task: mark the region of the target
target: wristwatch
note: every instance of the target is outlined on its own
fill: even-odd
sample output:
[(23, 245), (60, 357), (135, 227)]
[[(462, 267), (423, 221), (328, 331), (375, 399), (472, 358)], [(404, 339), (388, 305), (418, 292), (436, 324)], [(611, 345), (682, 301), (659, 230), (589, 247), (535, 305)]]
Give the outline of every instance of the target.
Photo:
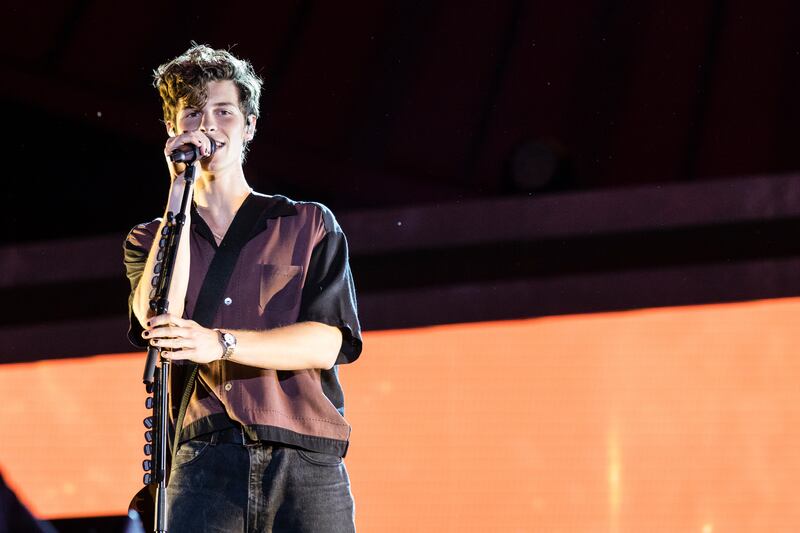
[(235, 349), (237, 344), (237, 340), (235, 336), (229, 332), (225, 332), (221, 330), (216, 329), (219, 335), (220, 342), (224, 348), (224, 352), (221, 357), (221, 360), (228, 360), (232, 355)]

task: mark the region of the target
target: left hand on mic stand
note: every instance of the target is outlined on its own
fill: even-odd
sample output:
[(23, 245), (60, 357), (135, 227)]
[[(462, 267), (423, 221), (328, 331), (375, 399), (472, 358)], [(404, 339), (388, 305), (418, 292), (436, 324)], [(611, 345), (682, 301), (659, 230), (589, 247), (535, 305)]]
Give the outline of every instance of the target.
[(143, 339), (150, 340), (150, 344), (161, 349), (161, 354), (165, 359), (174, 360), (188, 360), (203, 364), (208, 363), (221, 358), (224, 350), (220, 342), (218, 333), (212, 329), (206, 328), (194, 321), (175, 317), (167, 313), (149, 319), (145, 330), (142, 334)]

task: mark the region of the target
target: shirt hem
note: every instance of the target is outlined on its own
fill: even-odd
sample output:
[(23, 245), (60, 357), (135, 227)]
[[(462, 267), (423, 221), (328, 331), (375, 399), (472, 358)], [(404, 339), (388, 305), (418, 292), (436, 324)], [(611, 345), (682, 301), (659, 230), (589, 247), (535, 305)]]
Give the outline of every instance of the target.
[[(324, 453), (345, 457), (349, 446), (349, 440), (342, 440), (312, 435), (303, 434), (284, 428), (268, 425), (252, 424), (243, 427), (249, 438), (269, 442), (274, 442), (305, 449), (310, 451)], [(182, 429), (181, 436), (181, 442), (191, 439), (200, 435), (232, 428), (239, 426), (224, 413), (218, 413), (193, 422)]]

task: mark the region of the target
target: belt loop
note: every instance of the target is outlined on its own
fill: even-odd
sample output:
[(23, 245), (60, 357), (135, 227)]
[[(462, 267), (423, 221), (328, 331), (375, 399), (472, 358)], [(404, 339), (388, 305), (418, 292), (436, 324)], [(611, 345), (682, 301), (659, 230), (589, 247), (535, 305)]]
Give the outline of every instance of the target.
[(215, 431), (211, 433), (210, 445), (212, 446), (216, 446), (218, 442), (219, 435), (219, 431)]
[(243, 446), (248, 447), (256, 447), (261, 445), (260, 440), (250, 438), (246, 431), (245, 426), (239, 426), (240, 430), (241, 440)]

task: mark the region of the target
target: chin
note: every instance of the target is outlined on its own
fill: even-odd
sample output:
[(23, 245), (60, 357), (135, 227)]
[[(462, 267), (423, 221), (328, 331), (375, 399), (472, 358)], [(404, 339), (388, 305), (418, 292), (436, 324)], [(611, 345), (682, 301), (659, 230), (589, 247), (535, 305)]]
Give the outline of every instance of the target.
[(219, 160), (212, 158), (211, 160), (202, 162), (201, 164), (201, 168), (203, 171), (212, 173), (219, 172), (224, 169), (231, 166), (229, 162), (223, 160)]

